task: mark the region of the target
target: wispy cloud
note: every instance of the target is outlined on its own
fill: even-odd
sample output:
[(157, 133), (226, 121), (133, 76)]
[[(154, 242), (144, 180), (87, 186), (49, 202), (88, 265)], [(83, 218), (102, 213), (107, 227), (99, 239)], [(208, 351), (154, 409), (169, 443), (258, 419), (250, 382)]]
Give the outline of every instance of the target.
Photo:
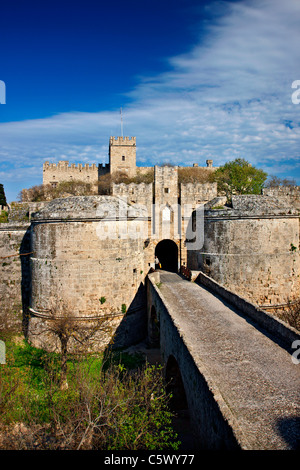
[[(204, 165), (207, 158), (213, 158), (215, 166), (240, 156), (278, 176), (289, 174), (300, 182), (299, 162), (300, 158), (300, 106), (292, 103), (292, 82), (300, 77), (299, 65), (300, 61), (300, 4), (298, 0), (251, 0), (237, 3), (211, 2), (208, 13), (212, 21), (206, 25), (204, 38), (199, 31), (199, 43), (185, 54), (168, 59), (168, 72), (152, 77), (144, 77), (129, 95), (131, 104), (124, 110), (124, 134), (137, 136), (137, 156), (141, 164), (154, 164), (165, 160), (178, 164), (190, 164), (197, 162)], [(8, 161), (20, 171), (36, 168), (42, 178), (42, 161), (65, 159), (75, 161), (106, 162), (109, 136), (120, 134), (119, 117), (117, 112), (106, 111), (97, 113), (82, 113), (72, 112), (37, 120), (0, 124), (1, 149), (0, 166)], [(28, 174), (27, 187), (32, 182)], [(6, 171), (1, 171), (0, 176), (5, 176)]]

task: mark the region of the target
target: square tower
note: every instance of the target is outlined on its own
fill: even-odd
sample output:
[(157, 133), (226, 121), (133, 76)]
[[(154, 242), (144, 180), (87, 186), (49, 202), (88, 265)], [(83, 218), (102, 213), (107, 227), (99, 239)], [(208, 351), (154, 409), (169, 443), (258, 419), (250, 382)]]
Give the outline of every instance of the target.
[(110, 137), (109, 148), (109, 155), (110, 173), (120, 172), (128, 174), (129, 177), (135, 176), (136, 172), (136, 137), (116, 137)]

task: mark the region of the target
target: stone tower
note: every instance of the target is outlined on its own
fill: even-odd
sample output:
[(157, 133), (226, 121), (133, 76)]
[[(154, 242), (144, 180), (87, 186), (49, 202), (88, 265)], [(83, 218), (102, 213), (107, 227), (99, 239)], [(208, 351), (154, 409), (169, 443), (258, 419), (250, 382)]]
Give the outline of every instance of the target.
[(128, 137), (110, 137), (109, 146), (109, 151), (110, 173), (119, 172), (125, 173), (129, 176), (135, 176), (136, 172), (136, 137), (131, 137), (131, 139)]
[(179, 237), (178, 202), (179, 191), (178, 190), (178, 167), (166, 166), (154, 166), (154, 215), (153, 213), (154, 220), (154, 232), (158, 238), (169, 238), (176, 239)]

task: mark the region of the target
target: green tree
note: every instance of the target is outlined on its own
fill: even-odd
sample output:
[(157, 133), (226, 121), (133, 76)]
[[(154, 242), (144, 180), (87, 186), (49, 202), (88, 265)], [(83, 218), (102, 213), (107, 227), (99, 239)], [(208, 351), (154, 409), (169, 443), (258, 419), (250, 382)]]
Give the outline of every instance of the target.
[(220, 193), (224, 192), (228, 198), (233, 194), (260, 194), (267, 177), (267, 173), (254, 167), (244, 159), (238, 158), (233, 161), (227, 163), (217, 169), (212, 175), (212, 180), (218, 183), (218, 190)]
[(0, 184), (0, 205), (6, 206), (7, 204), (6, 198), (4, 190), (3, 184)]

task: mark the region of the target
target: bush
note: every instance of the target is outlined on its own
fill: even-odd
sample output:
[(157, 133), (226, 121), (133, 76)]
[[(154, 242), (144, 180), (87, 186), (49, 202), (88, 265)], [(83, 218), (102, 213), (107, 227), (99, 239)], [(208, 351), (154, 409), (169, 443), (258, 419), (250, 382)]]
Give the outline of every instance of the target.
[(178, 183), (186, 184), (189, 183), (202, 183), (200, 184), (208, 183), (212, 182), (212, 171), (206, 168), (196, 167), (180, 167), (178, 170)]
[(54, 199), (62, 197), (92, 195), (97, 193), (97, 189), (95, 189), (94, 185), (80, 181), (73, 180), (71, 181), (65, 181), (58, 183), (55, 187), (50, 184), (43, 184), (34, 186), (28, 189), (24, 189), (20, 192), (19, 196), (20, 202), (31, 202), (50, 201)]
[(11, 341), (7, 346), (7, 365), (0, 369), (1, 412), (0, 429), (0, 449), (50, 449), (55, 450), (66, 449), (129, 450), (146, 449), (151, 450), (178, 449), (179, 443), (171, 425), (172, 416), (168, 408), (168, 399), (165, 390), (161, 367), (145, 365), (135, 371), (127, 369), (124, 362), (111, 359), (103, 363), (102, 358), (98, 356), (90, 356), (69, 360), (68, 375), (69, 388), (61, 391), (60, 382), (60, 364), (59, 355), (46, 353), (25, 343), (18, 346)]
[(0, 216), (0, 223), (7, 223), (8, 221), (8, 212), (3, 210), (2, 209)]
[(139, 184), (143, 183), (148, 184), (153, 183), (154, 179), (154, 169), (150, 169), (144, 173), (140, 172), (137, 167), (137, 174), (133, 177), (129, 177), (126, 173), (120, 172), (116, 172), (112, 174), (108, 173), (99, 177), (98, 186), (98, 193), (102, 195), (110, 195), (111, 193), (113, 183), (118, 184), (124, 183), (125, 184), (131, 184), (129, 183)]

